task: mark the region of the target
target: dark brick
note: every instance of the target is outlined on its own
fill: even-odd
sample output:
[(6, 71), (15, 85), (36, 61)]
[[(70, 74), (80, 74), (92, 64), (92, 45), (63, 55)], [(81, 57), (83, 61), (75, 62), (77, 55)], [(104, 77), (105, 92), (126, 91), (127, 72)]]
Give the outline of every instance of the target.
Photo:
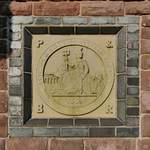
[(115, 135), (115, 128), (90, 128), (89, 131), (89, 136), (92, 137), (114, 137)]
[(117, 136), (120, 137), (137, 137), (139, 134), (139, 128), (117, 128)]
[(102, 126), (118, 126), (123, 125), (121, 124), (123, 123), (115, 118), (111, 118), (113, 119), (109, 118), (111, 119), (103, 118), (99, 120), (101, 121), (100, 122)]
[(131, 116), (135, 116), (139, 115), (139, 108), (135, 107), (131, 107), (127, 108), (127, 115)]
[(50, 119), (49, 122), (49, 126), (73, 126), (73, 119), (61, 119), (57, 118), (59, 119)]
[(97, 119), (75, 119), (75, 125), (80, 126), (98, 126), (99, 124), (99, 120)]

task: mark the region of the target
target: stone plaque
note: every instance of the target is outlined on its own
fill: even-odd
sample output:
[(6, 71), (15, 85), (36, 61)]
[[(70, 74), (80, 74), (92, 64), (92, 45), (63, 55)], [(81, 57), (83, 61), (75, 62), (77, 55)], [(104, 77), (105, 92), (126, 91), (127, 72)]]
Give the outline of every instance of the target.
[(74, 116), (79, 117), (100, 117), (113, 118), (117, 116), (117, 105), (116, 74), (117, 40), (115, 35), (49, 35), (34, 35), (32, 42), (32, 85), (33, 95), (32, 114), (33, 118), (61, 118)]

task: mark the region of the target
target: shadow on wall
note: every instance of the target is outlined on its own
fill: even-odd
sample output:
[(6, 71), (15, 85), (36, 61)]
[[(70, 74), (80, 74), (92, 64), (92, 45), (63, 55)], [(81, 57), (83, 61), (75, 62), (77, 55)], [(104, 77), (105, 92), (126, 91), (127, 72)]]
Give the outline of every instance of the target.
[(0, 56), (3, 57), (1, 56), (5, 57), (9, 54), (10, 54), (11, 51), (9, 45), (9, 39), (11, 39), (10, 35), (11, 36), (9, 33), (10, 33), (9, 30), (10, 32), (9, 20), (11, 19), (11, 15), (12, 15), (10, 10), (9, 7), (9, 6), (11, 2), (7, 1), (0, 1)]

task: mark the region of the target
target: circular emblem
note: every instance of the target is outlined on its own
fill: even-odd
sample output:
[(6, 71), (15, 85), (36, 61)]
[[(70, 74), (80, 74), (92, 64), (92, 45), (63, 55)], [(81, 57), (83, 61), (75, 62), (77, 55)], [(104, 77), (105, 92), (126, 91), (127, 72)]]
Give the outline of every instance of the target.
[[(102, 105), (106, 100), (112, 88), (114, 80), (112, 77), (114, 76), (113, 68), (112, 64), (105, 62), (100, 54), (100, 50), (92, 49), (95, 47), (90, 46), (89, 43), (87, 45), (85, 42), (81, 44), (79, 41), (71, 41), (64, 43), (60, 43), (49, 48), (43, 55), (40, 60), (42, 66), (38, 70), (37, 75), (37, 79), (39, 83), (39, 90), (44, 101), (50, 108), (60, 113), (73, 116), (76, 115), (83, 115), (93, 111)], [(111, 67), (108, 71), (107, 67)]]

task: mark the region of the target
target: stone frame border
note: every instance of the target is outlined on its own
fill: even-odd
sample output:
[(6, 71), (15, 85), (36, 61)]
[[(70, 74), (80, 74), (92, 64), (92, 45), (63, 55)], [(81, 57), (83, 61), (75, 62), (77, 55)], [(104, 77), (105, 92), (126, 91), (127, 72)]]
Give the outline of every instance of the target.
[[(138, 136), (138, 127), (130, 128), (128, 126), (126, 121), (125, 123), (125, 115), (123, 120), (124, 122), (123, 124), (119, 122), (117, 121), (119, 120), (101, 118), (100, 120), (101, 121), (101, 126), (97, 126), (97, 121), (94, 119), (89, 119), (87, 120), (83, 119), (79, 119), (75, 122), (78, 122), (80, 124), (76, 126), (72, 126), (76, 123), (74, 122), (73, 124), (73, 120), (69, 119), (57, 120), (51, 120), (47, 121), (44, 119), (31, 119), (30, 120), (31, 114), (31, 110), (29, 106), (30, 105), (31, 105), (30, 97), (27, 96), (24, 104), (24, 108), (23, 110), (27, 112), (28, 113), (22, 113), (22, 115), (26, 114), (28, 114), (21, 118), (22, 117), (18, 117), (17, 121), (19, 121), (19, 118), (21, 119), (21, 125), (19, 125), (19, 128), (10, 128), (10, 136), (47, 136), (54, 137), (52, 136), (63, 137), (115, 137), (113, 136), (122, 137), (134, 137)], [(112, 24), (106, 23), (102, 24), (100, 22), (98, 26), (106, 25), (107, 26), (122, 26), (127, 25), (126, 19), (128, 18), (125, 17), (117, 17), (121, 19), (126, 23), (116, 24)], [(123, 51), (121, 51), (122, 47), (126, 53), (126, 44), (122, 44), (122, 37), (124, 37), (125, 41), (123, 42), (127, 43), (126, 42), (125, 32), (121, 32), (123, 33), (119, 34), (121, 41), (119, 46), (118, 49), (120, 49), (119, 53)], [(121, 71), (120, 77), (119, 75), (118, 77), (119, 85), (120, 85), (119, 89), (121, 89), (123, 83), (123, 85), (127, 84), (126, 81), (126, 75), (124, 76)], [(31, 40), (30, 42), (31, 37), (29, 37), (29, 32), (24, 32), (25, 37), (27, 34), (28, 38), (24, 39), (26, 44), (31, 45)], [(31, 78), (30, 73), (25, 68), (25, 78), (29, 79)], [(119, 101), (120, 105), (125, 102), (127, 102), (126, 99), (126, 94), (125, 94), (125, 97), (120, 97), (121, 100)], [(134, 94), (128, 89), (131, 87), (127, 87), (127, 97), (133, 96)], [(25, 54), (29, 56), (29, 47), (25, 45), (25, 49), (26, 53)], [(127, 55), (122, 53), (118, 55), (121, 56), (119, 61), (121, 61), (124, 56)], [(41, 34), (45, 34), (48, 30), (46, 31), (44, 27), (43, 30), (40, 30)], [(107, 18), (109, 21), (111, 17), (110, 17), (105, 17), (104, 18), (105, 22)], [(130, 112), (134, 112), (133, 108), (129, 107), (130, 109), (129, 113)], [(129, 110), (124, 107), (124, 108), (127, 115)], [(23, 120), (25, 122), (30, 119), (25, 125), (23, 125)], [(126, 61), (125, 63), (124, 61), (124, 69), (126, 69), (126, 64), (125, 66)], [(49, 125), (51, 121), (53, 125), (49, 127)], [(123, 127), (121, 127), (123, 125), (127, 125), (127, 128)], [(130, 45), (129, 40), (128, 42), (128, 50)], [(25, 132), (25, 134), (26, 135), (22, 134), (19, 132)], [(30, 57), (25, 56), (25, 60)], [(124, 132), (129, 134), (124, 136)], [(114, 126), (120, 126), (120, 127), (114, 128)], [(11, 118), (10, 123), (14, 120)], [(10, 127), (14, 127), (14, 125), (10, 125)], [(24, 64), (24, 69), (26, 66), (24, 62)], [(61, 125), (63, 128), (58, 127)], [(21, 95), (22, 96), (23, 92), (22, 90)], [(126, 88), (125, 86), (125, 92), (126, 93)], [(102, 19), (103, 17), (102, 17), (98, 17)], [(97, 26), (93, 25), (91, 25), (95, 27)], [(49, 128), (44, 128), (48, 126)], [(38, 17), (36, 17), (37, 19), (38, 21)], [(120, 108), (120, 112), (122, 111)], [(138, 116), (137, 114), (134, 116)], [(111, 120), (111, 124), (110, 126), (110, 122)], [(42, 29), (41, 27), (38, 28)], [(133, 42), (132, 45), (134, 44)], [(99, 120), (98, 123), (99, 125)], [(33, 128), (36, 127), (38, 128)], [(21, 108), (22, 109), (22, 105)]]

